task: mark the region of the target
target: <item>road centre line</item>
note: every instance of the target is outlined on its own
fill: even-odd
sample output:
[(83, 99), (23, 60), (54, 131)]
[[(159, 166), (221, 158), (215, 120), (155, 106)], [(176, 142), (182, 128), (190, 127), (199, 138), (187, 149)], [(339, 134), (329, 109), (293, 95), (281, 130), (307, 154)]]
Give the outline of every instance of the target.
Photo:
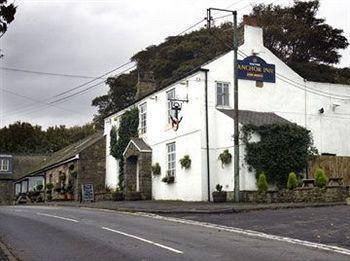
[(256, 231), (232, 227), (197, 221), (188, 220), (179, 218), (161, 216), (156, 214), (138, 212), (134, 213), (129, 213), (129, 214), (138, 216), (154, 218), (155, 219), (168, 221), (177, 223), (184, 224), (199, 226), (217, 230), (222, 231), (245, 235), (257, 238), (269, 239), (292, 244), (304, 246), (316, 249), (326, 250), (327, 251), (334, 252), (350, 256), (350, 249), (348, 249), (336, 246), (329, 245), (307, 241), (292, 238), (283, 236), (279, 236), (260, 232)]
[(73, 222), (79, 222), (79, 221), (74, 219), (63, 217), (58, 216), (44, 213), (37, 212), (39, 213), (36, 213), (37, 215), (50, 217), (58, 219), (60, 219)]
[(183, 251), (178, 250), (161, 244), (143, 238), (133, 235), (120, 231), (112, 229), (106, 227), (102, 227), (102, 229), (116, 233), (132, 238), (139, 240), (143, 242), (151, 244), (168, 250), (174, 252), (178, 254), (183, 254)]

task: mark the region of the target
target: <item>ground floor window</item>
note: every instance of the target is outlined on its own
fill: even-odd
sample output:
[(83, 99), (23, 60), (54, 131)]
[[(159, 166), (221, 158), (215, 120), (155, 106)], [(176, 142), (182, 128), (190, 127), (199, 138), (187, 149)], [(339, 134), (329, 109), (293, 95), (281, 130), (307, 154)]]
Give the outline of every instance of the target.
[(176, 170), (176, 149), (175, 142), (167, 144), (167, 174), (170, 176), (175, 176)]

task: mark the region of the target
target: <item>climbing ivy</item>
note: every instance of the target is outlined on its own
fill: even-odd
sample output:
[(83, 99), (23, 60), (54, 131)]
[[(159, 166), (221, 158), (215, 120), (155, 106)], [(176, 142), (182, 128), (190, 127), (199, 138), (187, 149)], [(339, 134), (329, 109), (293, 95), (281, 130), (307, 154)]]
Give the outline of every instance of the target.
[[(307, 166), (309, 158), (318, 153), (313, 144), (313, 140), (310, 131), (302, 127), (295, 124), (290, 124), (280, 125), (274, 124), (259, 126), (249, 125), (243, 126), (242, 131), (243, 135), (242, 139), (246, 146), (245, 160), (249, 166), (250, 169), (254, 169), (257, 174), (263, 172), (267, 175), (267, 180), (272, 184), (276, 185), (280, 188), (284, 188), (287, 183), (289, 173), (293, 171), (300, 174)], [(260, 141), (256, 142), (248, 142), (253, 132), (260, 135)]]
[(124, 186), (124, 161), (123, 154), (129, 142), (132, 137), (138, 137), (139, 113), (138, 108), (134, 108), (125, 112), (121, 117), (120, 121), (119, 128), (113, 127), (110, 134), (111, 138), (110, 143), (110, 152), (112, 156), (116, 158), (119, 162), (119, 183), (118, 185), (121, 190)]

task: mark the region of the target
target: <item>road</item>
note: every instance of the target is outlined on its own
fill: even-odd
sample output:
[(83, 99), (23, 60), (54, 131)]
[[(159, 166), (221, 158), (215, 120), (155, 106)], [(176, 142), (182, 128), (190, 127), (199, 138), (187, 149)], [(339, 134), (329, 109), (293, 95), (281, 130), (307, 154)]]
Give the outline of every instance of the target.
[(167, 214), (169, 216), (216, 224), (244, 229), (248, 229), (265, 233), (300, 239), (325, 244), (334, 245), (350, 249), (350, 206), (345, 205), (343, 206), (336, 206), (312, 208), (300, 208), (254, 211), (230, 214)]
[(189, 224), (185, 224), (132, 214), (109, 211), (64, 207), (32, 206), (11, 206), (0, 208), (0, 233), (1, 239), (19, 259), (24, 261), (41, 260), (151, 260), (264, 260), (349, 260), (349, 255), (342, 254), (264, 238), (259, 238), (212, 228)]

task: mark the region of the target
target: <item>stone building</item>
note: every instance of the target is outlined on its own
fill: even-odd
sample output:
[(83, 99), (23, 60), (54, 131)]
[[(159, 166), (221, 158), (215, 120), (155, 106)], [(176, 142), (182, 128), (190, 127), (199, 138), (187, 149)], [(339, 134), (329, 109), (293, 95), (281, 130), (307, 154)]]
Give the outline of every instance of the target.
[(8, 204), (12, 202), (14, 193), (13, 192), (13, 184), (15, 180), (23, 176), (29, 171), (39, 164), (46, 156), (40, 155), (21, 155), (8, 153), (0, 154), (0, 204)]
[(25, 176), (15, 181), (15, 194), (20, 194), (18, 193), (33, 191), (37, 185), (42, 183), (45, 188), (47, 184), (51, 183), (53, 187), (51, 195), (52, 199), (66, 199), (70, 197), (74, 198), (76, 200), (80, 200), (80, 189), (82, 184), (93, 184), (94, 188), (101, 188), (105, 186), (105, 136), (101, 133), (97, 133), (68, 146), (54, 153), (41, 162), (39, 166)]

